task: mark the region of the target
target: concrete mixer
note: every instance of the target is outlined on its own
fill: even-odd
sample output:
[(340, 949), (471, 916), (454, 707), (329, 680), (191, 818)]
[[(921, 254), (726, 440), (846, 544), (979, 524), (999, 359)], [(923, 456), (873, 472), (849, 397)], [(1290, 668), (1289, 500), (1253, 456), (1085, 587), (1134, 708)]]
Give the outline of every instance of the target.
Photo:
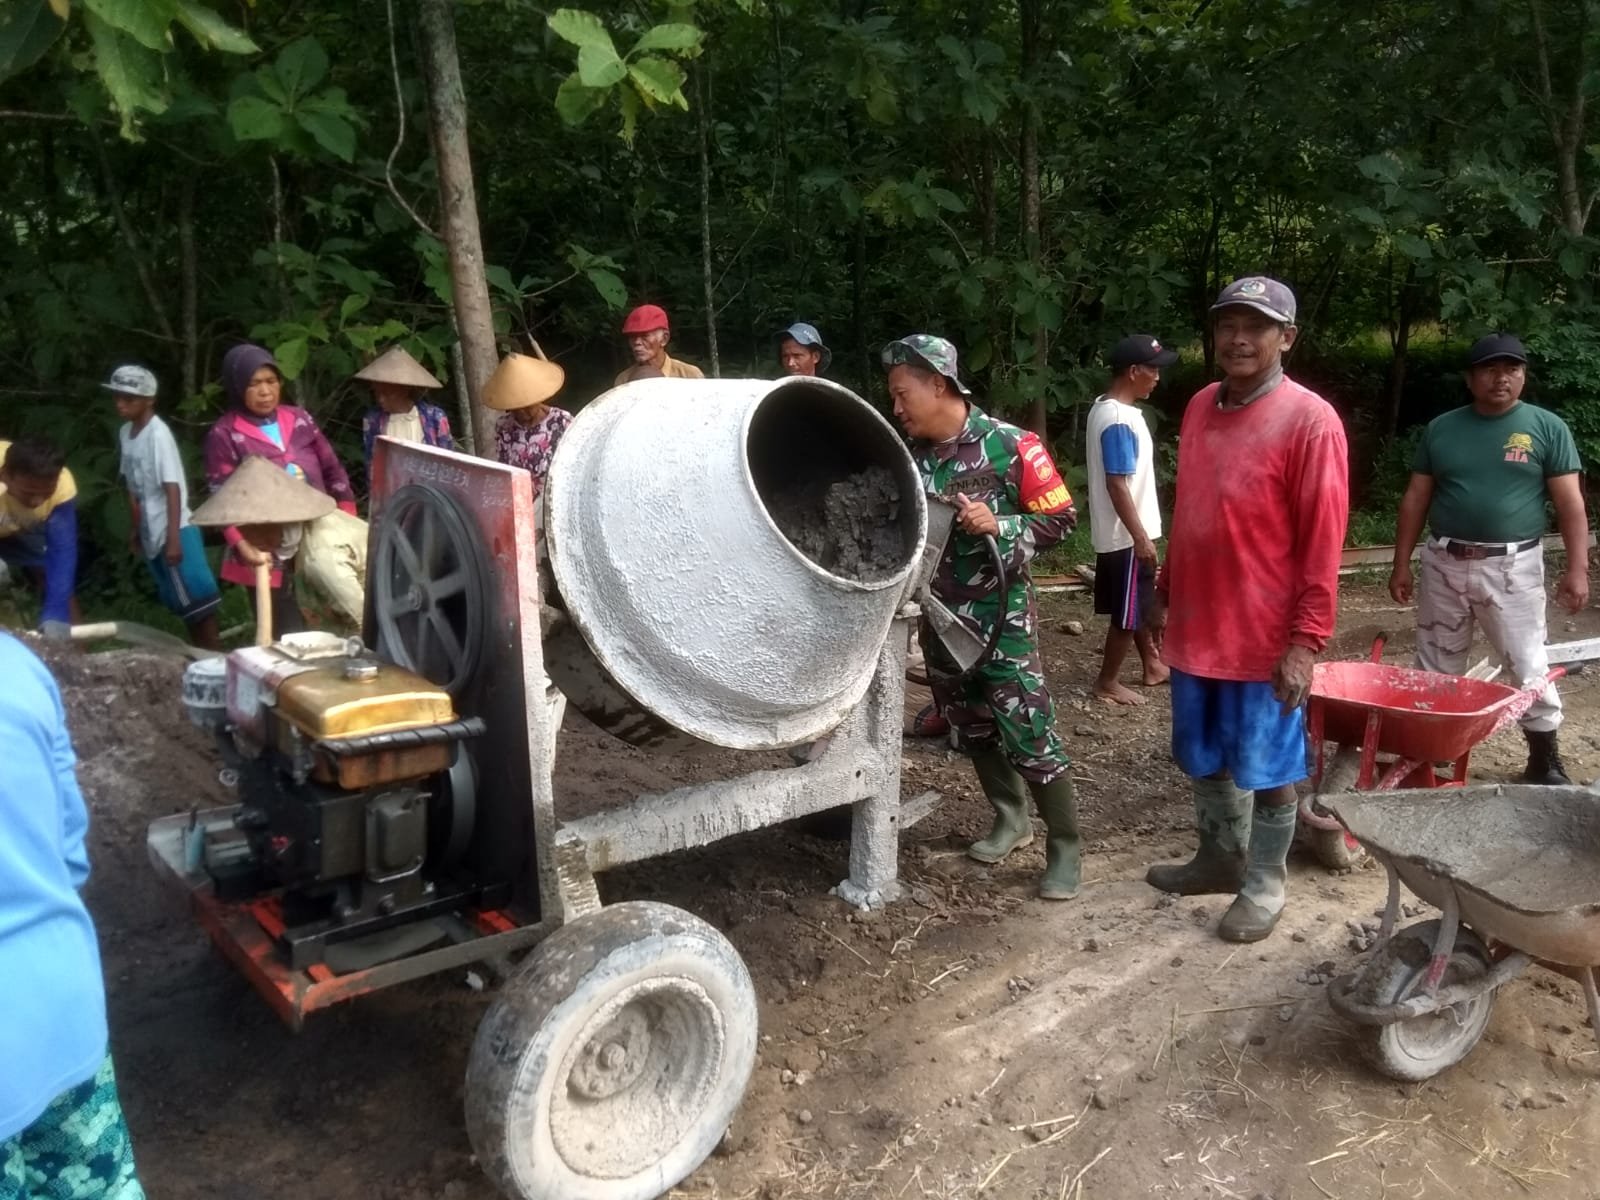
[[(749, 975), (730, 943), (696, 916), (655, 902), (599, 905), (595, 872), (843, 805), (853, 805), (848, 877), (835, 891), (850, 904), (873, 907), (896, 897), (898, 832), (921, 808), (900, 804), (902, 692), (908, 637), (949, 520), (930, 549), (928, 508), (914, 464), (893, 428), (857, 395), (823, 380), (645, 381), (616, 388), (581, 411), (560, 446), (538, 511), (525, 472), (425, 447), (379, 439), (374, 462), (366, 621), (361, 641), (300, 634), (192, 667), (184, 687), (191, 718), (216, 734), (239, 804), (156, 821), (148, 839), (156, 869), (183, 892), (207, 932), (294, 1028), (315, 1010), (387, 986), (479, 961), (502, 965), (506, 979), (475, 1037), (466, 1085), (467, 1126), (480, 1162), (507, 1195), (524, 1200), (649, 1200), (687, 1176), (717, 1144), (742, 1096), (757, 1056), (756, 998)], [(792, 746), (829, 734), (827, 750), (803, 765), (759, 770), (559, 821), (551, 773), (567, 700), (604, 729), (641, 746), (699, 741), (750, 752)]]

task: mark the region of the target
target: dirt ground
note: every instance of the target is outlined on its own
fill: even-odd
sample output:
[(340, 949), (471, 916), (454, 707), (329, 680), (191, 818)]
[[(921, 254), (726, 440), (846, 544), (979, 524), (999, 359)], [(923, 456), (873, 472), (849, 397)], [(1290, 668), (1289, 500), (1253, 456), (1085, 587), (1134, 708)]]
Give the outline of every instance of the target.
[[(1077, 902), (1046, 906), (1030, 896), (1040, 843), (995, 869), (967, 862), (960, 847), (986, 828), (986, 807), (968, 768), (934, 744), (907, 745), (904, 795), (940, 789), (944, 805), (905, 835), (901, 863), (911, 898), (874, 917), (857, 916), (826, 893), (845, 874), (846, 846), (781, 828), (602, 876), (604, 899), (656, 898), (691, 909), (724, 931), (748, 962), (760, 996), (761, 1050), (753, 1083), (722, 1149), (672, 1195), (685, 1198), (914, 1197), (1274, 1197), (1600, 1196), (1600, 1062), (1576, 985), (1537, 971), (1502, 990), (1485, 1040), (1464, 1063), (1431, 1083), (1398, 1086), (1365, 1067), (1356, 1035), (1329, 1011), (1322, 979), (1357, 962), (1350, 922), (1370, 920), (1383, 897), (1380, 872), (1334, 876), (1302, 858), (1292, 869), (1289, 910), (1274, 937), (1256, 947), (1231, 947), (1214, 936), (1223, 899), (1164, 899), (1141, 882), (1147, 863), (1188, 853), (1192, 822), (1185, 785), (1166, 751), (1167, 702), (1159, 690), (1142, 710), (1112, 710), (1088, 699), (1101, 631), (1081, 597), (1045, 597), (1045, 656), (1083, 800), (1087, 886)], [(457, 973), (390, 990), (317, 1016), (292, 1036), (206, 942), (147, 866), (143, 828), (152, 817), (225, 799), (208, 744), (178, 708), (178, 665), (137, 652), (56, 657), (92, 813), (89, 900), (102, 937), (117, 1064), (142, 1172), (154, 1200), (312, 1196), (341, 1200), (489, 1200), (495, 1193), (473, 1163), (462, 1119), (462, 1078), (474, 1029), (490, 999)], [(631, 794), (680, 782), (708, 765), (655, 760), (571, 719), (563, 736), (558, 784), (577, 795)], [(1569, 716), (1562, 740), (1573, 776), (1586, 782), (1600, 772), (1600, 700), (1590, 675), (1563, 684)], [(1374, 625), (1400, 630), (1390, 653), (1405, 657), (1410, 618), (1372, 584), (1354, 584), (1343, 598), (1344, 649), (1354, 652)], [(1475, 774), (1505, 780), (1521, 767), (1522, 742), (1513, 731), (1479, 751)], [(1552, 616), (1552, 638), (1600, 635), (1600, 612)]]

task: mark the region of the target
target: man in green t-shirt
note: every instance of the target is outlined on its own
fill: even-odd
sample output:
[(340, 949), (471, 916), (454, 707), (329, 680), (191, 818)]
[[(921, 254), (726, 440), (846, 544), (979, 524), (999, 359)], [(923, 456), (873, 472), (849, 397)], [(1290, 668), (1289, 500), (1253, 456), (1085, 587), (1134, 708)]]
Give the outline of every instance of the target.
[[(1417, 618), (1417, 660), (1422, 669), (1452, 674), (1466, 671), (1475, 622), (1500, 656), (1511, 682), (1527, 688), (1548, 673), (1544, 563), (1541, 539), (1546, 529), (1545, 502), (1552, 503), (1568, 559), (1556, 596), (1567, 610), (1577, 613), (1588, 600), (1587, 521), (1579, 474), (1581, 463), (1571, 432), (1558, 416), (1520, 400), (1526, 381), (1526, 353), (1520, 340), (1506, 333), (1481, 338), (1469, 351), (1466, 380), (1473, 402), (1436, 418), (1428, 426), (1415, 454), (1412, 478), (1400, 505), (1390, 593), (1398, 603), (1410, 603), (1414, 591), (1410, 560), (1426, 519), (1430, 536), (1422, 551)], [(1556, 739), (1563, 709), (1554, 685), (1548, 685), (1521, 720), (1529, 751), (1524, 783), (1568, 784)]]

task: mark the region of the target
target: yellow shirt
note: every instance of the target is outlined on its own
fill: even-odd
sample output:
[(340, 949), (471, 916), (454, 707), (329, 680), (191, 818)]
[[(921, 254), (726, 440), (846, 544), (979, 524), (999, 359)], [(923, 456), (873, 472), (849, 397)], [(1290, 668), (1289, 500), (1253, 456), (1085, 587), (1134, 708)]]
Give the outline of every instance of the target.
[[(688, 363), (666, 356), (661, 366), (662, 375), (668, 378), (691, 379), (704, 379), (704, 374), (699, 368)], [(628, 367), (618, 374), (614, 382), (614, 386), (620, 386), (630, 380), (635, 367)]]
[[(41, 506), (34, 508), (25, 508), (6, 492), (4, 483), (0, 483), (0, 537), (11, 536), (34, 528), (44, 523), (54, 509), (75, 498), (77, 491), (74, 478), (69, 470), (62, 468), (54, 495)], [(4, 461), (11, 444), (9, 440), (0, 440), (0, 464)]]

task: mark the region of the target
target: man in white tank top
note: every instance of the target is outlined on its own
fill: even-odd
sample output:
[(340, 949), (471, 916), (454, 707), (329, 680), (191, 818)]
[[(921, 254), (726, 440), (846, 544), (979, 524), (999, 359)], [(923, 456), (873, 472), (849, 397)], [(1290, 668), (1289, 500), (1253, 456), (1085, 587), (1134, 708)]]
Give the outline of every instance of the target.
[(1132, 334), (1119, 341), (1108, 356), (1113, 375), (1106, 392), (1090, 407), (1086, 440), (1091, 537), (1096, 554), (1095, 611), (1110, 618), (1101, 671), (1093, 688), (1096, 697), (1111, 704), (1142, 705), (1145, 698), (1119, 681), (1120, 670), (1130, 648), (1137, 647), (1142, 663), (1142, 682), (1146, 687), (1166, 683), (1169, 674), (1149, 629), (1148, 613), (1155, 596), (1156, 539), (1163, 535), (1157, 495), (1152, 438), (1138, 403), (1148, 398), (1160, 378), (1160, 369), (1176, 362), (1179, 356), (1148, 334)]

